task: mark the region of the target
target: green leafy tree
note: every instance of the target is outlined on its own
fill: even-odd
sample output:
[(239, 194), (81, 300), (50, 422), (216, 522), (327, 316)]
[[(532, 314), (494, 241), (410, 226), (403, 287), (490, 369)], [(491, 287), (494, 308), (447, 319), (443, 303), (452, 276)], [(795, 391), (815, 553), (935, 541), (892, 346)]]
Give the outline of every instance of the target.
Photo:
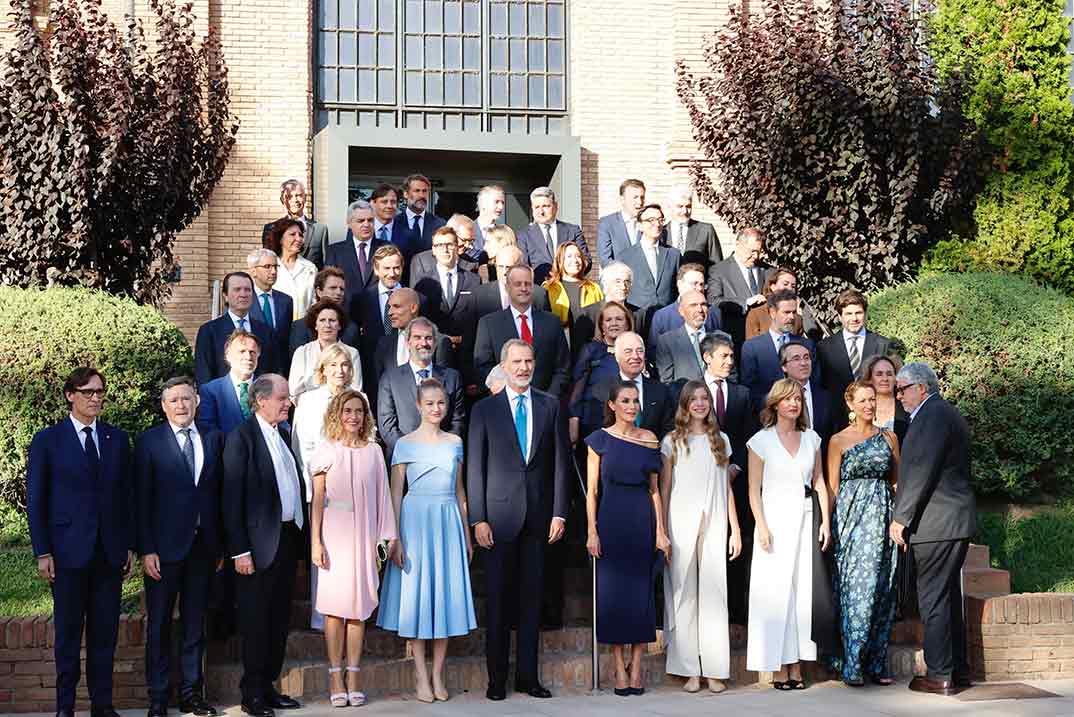
[(736, 230), (755, 225), (765, 233), (770, 256), (799, 270), (799, 289), (819, 307), (827, 307), (838, 292), (849, 287), (870, 291), (910, 277), (929, 243), (945, 236), (973, 193), (977, 147), (973, 128), (961, 112), (961, 87), (954, 78), (941, 83), (923, 43), (923, 24), (909, 0), (834, 0), (829, 4), (804, 0), (764, 0), (748, 12), (733, 6), (729, 23), (707, 43), (705, 75), (694, 76), (679, 62), (678, 94), (690, 113), (695, 138), (706, 161), (694, 163), (692, 174), (697, 194)]
[(12, 43), (0, 62), (0, 283), (17, 286), (82, 285), (132, 297), (143, 303), (160, 303), (169, 293), (168, 278), (176, 267), (172, 249), (176, 233), (189, 225), (200, 213), (224, 171), (239, 125), (231, 112), (227, 71), (216, 36), (211, 32), (197, 44), (189, 4), (178, 10), (173, 0), (151, 0), (156, 35), (151, 49), (139, 22), (122, 34), (103, 12), (99, 0), (61, 0), (53, 5), (50, 19), (51, 37), (46, 40), (35, 28), (28, 0), (12, 0)]
[(970, 79), (972, 88), (964, 102), (965, 113), (976, 123), (988, 147), (989, 172), (973, 213), (977, 232), (943, 242), (929, 257), (930, 266), (959, 270), (982, 269), (1024, 273), (1074, 294), (1074, 107), (1070, 100), (1071, 57), (1068, 48), (1070, 19), (1063, 14), (1066, 0), (942, 0), (930, 27), (930, 42), (939, 68), (943, 74), (960, 74)]

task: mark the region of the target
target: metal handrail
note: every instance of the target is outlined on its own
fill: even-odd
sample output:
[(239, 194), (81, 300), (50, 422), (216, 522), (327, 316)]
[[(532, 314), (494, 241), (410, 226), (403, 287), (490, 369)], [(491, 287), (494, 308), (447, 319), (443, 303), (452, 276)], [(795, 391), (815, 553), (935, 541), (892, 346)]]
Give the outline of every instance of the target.
[[(592, 591), (591, 618), (591, 641), (592, 681), (591, 692), (599, 692), (599, 647), (596, 634), (597, 614), (597, 584), (596, 557), (589, 556), (591, 567), (591, 587)], [(577, 457), (572, 450), (571, 462), (581, 487), (583, 497), (587, 495), (587, 484), (577, 463)]]
[(210, 310), (210, 318), (214, 319), (220, 316), (222, 312), (222, 285), (221, 280), (217, 279), (212, 282), (211, 287)]

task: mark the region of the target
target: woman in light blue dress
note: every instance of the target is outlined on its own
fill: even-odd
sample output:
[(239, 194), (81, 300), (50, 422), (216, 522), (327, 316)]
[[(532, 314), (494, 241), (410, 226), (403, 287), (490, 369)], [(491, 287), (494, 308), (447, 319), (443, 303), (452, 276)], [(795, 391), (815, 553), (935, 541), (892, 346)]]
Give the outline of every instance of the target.
[[(477, 627), (468, 566), (473, 551), (469, 531), (464, 486), (461, 474), (463, 447), (460, 438), (439, 429), (448, 406), (443, 385), (435, 379), (426, 379), (417, 386), (417, 404), (423, 421), (417, 430), (397, 441), (392, 458), (391, 494), (399, 528), (399, 540), (394, 544), (382, 586), (378, 626), (413, 640), (417, 699), (424, 702), (449, 699), (442, 676), (449, 637), (464, 635)], [(432, 640), (433, 666), (431, 678), (426, 666), (426, 640)], [(408, 491), (403, 497), (404, 480)]]

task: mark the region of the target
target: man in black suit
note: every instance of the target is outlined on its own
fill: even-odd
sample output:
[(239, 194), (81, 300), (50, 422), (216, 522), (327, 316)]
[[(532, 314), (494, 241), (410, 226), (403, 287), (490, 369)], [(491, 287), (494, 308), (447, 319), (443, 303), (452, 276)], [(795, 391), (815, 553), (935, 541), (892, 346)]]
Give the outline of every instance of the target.
[(704, 368), (704, 363), (701, 351), (701, 342), (706, 334), (705, 325), (708, 314), (708, 305), (704, 294), (699, 291), (692, 291), (680, 297), (678, 304), (680, 313), (685, 323), (680, 328), (662, 334), (658, 339), (654, 350), (653, 363), (654, 368), (661, 381), (666, 384), (678, 383), (680, 388), (686, 381), (700, 379)]
[(638, 222), (643, 235), (638, 243), (623, 250), (616, 257), (632, 268), (633, 282), (628, 299), (637, 306), (654, 311), (672, 303), (676, 297), (676, 279), (681, 257), (677, 249), (667, 247), (660, 244), (662, 230), (663, 214), (659, 205), (653, 204), (644, 206), (638, 216)]
[(459, 372), (452, 368), (434, 364), (434, 348), (440, 338), (434, 324), (428, 318), (418, 317), (410, 321), (403, 332), (409, 351), (409, 360), (404, 364), (386, 368), (378, 381), (377, 422), (380, 436), (385, 443), (386, 453), (390, 457), (398, 440), (419, 427), (421, 419), (416, 403), (417, 398), (416, 387), (423, 380), (434, 377), (444, 385), (447, 405), (441, 424), (442, 430), (464, 437), (464, 409), (462, 381)]
[(913, 678), (909, 687), (916, 691), (944, 694), (952, 694), (971, 685), (966, 643), (960, 574), (971, 538), (977, 530), (975, 499), (971, 486), (970, 433), (967, 423), (958, 410), (940, 396), (937, 376), (926, 363), (909, 363), (898, 372), (896, 394), (910, 418), (910, 425), (903, 443), (890, 537), (905, 550), (909, 541), (910, 555), (916, 570), (918, 598), (924, 629), (924, 655), (928, 675)]
[[(803, 390), (804, 408), (808, 426), (818, 434), (822, 441), (822, 456), (827, 457), (827, 444), (834, 432), (831, 395), (820, 386), (820, 382), (813, 376), (813, 359), (810, 346), (803, 340), (790, 340), (780, 349), (778, 357), (783, 375), (799, 384)], [(826, 472), (826, 459), (822, 465)]]
[(404, 270), (404, 283), (408, 283), (405, 275), (411, 259), (417, 254), (430, 249), (432, 237), (436, 230), (445, 225), (445, 220), (433, 214), (429, 204), (432, 198), (431, 180), (421, 174), (410, 174), (403, 182), (403, 198), (405, 202), (404, 212), (396, 215), (392, 233), (394, 238), (393, 243), (400, 247), (405, 259)]
[(373, 269), (373, 256), (377, 249), (385, 244), (384, 240), (377, 239), (374, 235), (374, 218), (372, 206), (364, 200), (357, 200), (349, 205), (347, 216), (350, 237), (344, 241), (328, 245), (324, 264), (340, 268), (344, 272), (346, 293), (343, 303), (347, 307), (351, 307), (353, 298), (367, 288), (376, 284), (377, 277)]
[(377, 281), (354, 295), (350, 308), (350, 316), (353, 322), (359, 324), (361, 333), (358, 347), (361, 355), (363, 367), (363, 386), (372, 386), (375, 381), (374, 357), (379, 340), (392, 330), (388, 309), (390, 295), (401, 286), (400, 281), (402, 276), (403, 258), (401, 251), (391, 243), (379, 246), (372, 256), (373, 271)]
[(62, 421), (35, 434), (30, 445), (27, 472), (27, 520), (39, 575), (51, 585), (53, 604), (56, 705), (56, 717), (73, 717), (80, 672), (80, 651), (84, 626), (86, 673), (92, 717), (120, 717), (113, 707), (113, 662), (117, 640), (123, 578), (131, 573), (135, 540), (132, 480), (127, 433), (98, 420), (106, 392), (105, 377), (93, 367), (80, 367), (71, 372), (62, 388), (71, 413)]
[(252, 251), (247, 257), (247, 265), (255, 286), (255, 294), (250, 310), (251, 317), (268, 325), (274, 340), (273, 355), (280, 359), (276, 367), (285, 373), (289, 372), (289, 357), (288, 348), (294, 307), (293, 298), (284, 292), (274, 289), (279, 269), (279, 259), (273, 251), (263, 248)]
[(741, 530), (742, 552), (737, 560), (728, 560), (727, 567), (728, 609), (731, 622), (746, 625), (749, 585), (749, 571), (753, 541), (754, 520), (748, 497), (748, 456), (746, 442), (758, 431), (747, 388), (731, 381), (734, 370), (734, 347), (729, 334), (719, 331), (705, 335), (701, 343), (701, 349), (706, 368), (702, 378), (708, 387), (713, 399), (713, 408), (720, 428), (728, 436), (731, 446), (728, 474), (736, 503), (736, 510)]
[(202, 668), (205, 645), (205, 621), (211, 581), (221, 554), (219, 494), (221, 489), (220, 463), (224, 436), (217, 432), (201, 433), (195, 424), (198, 398), (192, 378), (182, 376), (168, 380), (162, 389), (161, 406), (167, 420), (139, 435), (135, 448), (138, 548), (143, 560), (145, 598), (147, 614), (146, 673), (150, 702), (149, 717), (165, 717), (170, 693), (172, 615), (178, 598), (181, 624), (179, 711), (203, 717), (214, 717), (218, 712), (205, 701)]
[(223, 291), (228, 307), (222, 315), (203, 324), (198, 330), (195, 343), (195, 377), (199, 385), (207, 383), (228, 373), (229, 369), (225, 357), (225, 343), (234, 330), (241, 329), (254, 334), (259, 340), (262, 350), (258, 367), (260, 372), (270, 372), (276, 370), (277, 363), (274, 348), (277, 344), (269, 326), (251, 316), (250, 311), (254, 297), (254, 283), (252, 277), (245, 272), (232, 272), (224, 276)]
[[(373, 367), (371, 374), (372, 383), (363, 384), (367, 395), (372, 397), (375, 410), (379, 381), (385, 372), (406, 364), (411, 360), (410, 346), (407, 337), (406, 330), (412, 320), (419, 316), (420, 298), (413, 289), (401, 287), (391, 293), (386, 307), (391, 328), (390, 332), (378, 340), (372, 359)], [(438, 334), (433, 349), (432, 364), (443, 367), (457, 368), (455, 352), (448, 338)]]
[[(455, 265), (463, 272), (472, 273), (480, 279), (478, 275), (479, 263), (467, 256), (467, 251), (472, 248), (475, 236), (476, 225), (473, 219), (463, 214), (454, 214), (447, 222), (445, 226), (454, 230), (456, 242), (456, 256)], [(414, 255), (410, 262), (409, 269), (409, 285), (416, 287), (419, 280), (423, 277), (435, 276), (437, 272), (438, 257), (432, 248)]]
[(549, 312), (536, 309), (532, 304), (533, 294), (532, 269), (523, 265), (516, 265), (505, 271), (505, 277), (510, 298), (509, 308), (483, 316), (478, 323), (474, 357), (476, 383), (482, 385), (500, 357), (502, 347), (511, 339), (521, 339), (533, 347), (536, 362), (532, 376), (532, 383), (537, 388), (559, 397), (563, 396), (569, 384), (570, 372), (570, 354), (564, 333), (558, 318)]
[(683, 263), (696, 263), (701, 264), (705, 273), (713, 265), (723, 260), (723, 250), (713, 225), (692, 219), (693, 191), (688, 187), (676, 187), (670, 194), (667, 206), (670, 214), (670, 221), (665, 225), (662, 243), (680, 251)]
[[(676, 406), (676, 396), (673, 388), (659, 381), (643, 375), (646, 365), (646, 354), (645, 345), (640, 335), (630, 331), (621, 333), (616, 339), (614, 345), (614, 355), (619, 368), (619, 378), (596, 385), (593, 390), (594, 399), (603, 407), (607, 402), (612, 388), (621, 381), (630, 382), (638, 386), (641, 409), (639, 426), (651, 431), (660, 439), (673, 429)], [(597, 430), (600, 426), (590, 426), (588, 432), (581, 434), (586, 435), (593, 430)]]
[(648, 327), (645, 321), (646, 312), (627, 300), (633, 281), (633, 271), (623, 262), (616, 260), (601, 268), (599, 280), (604, 296), (603, 300), (584, 307), (575, 321), (574, 335), (578, 337), (579, 346), (583, 346), (594, 338), (598, 319), (606, 301), (615, 301), (624, 305), (631, 313), (635, 332), (644, 337), (648, 335)]
[(840, 317), (842, 330), (820, 341), (817, 347), (817, 355), (825, 388), (832, 396), (836, 430), (840, 430), (848, 424), (846, 404), (843, 398), (845, 390), (850, 383), (861, 377), (861, 370), (867, 359), (875, 355), (885, 356), (891, 351), (890, 339), (879, 334), (867, 331), (866, 324), (868, 302), (864, 295), (854, 289), (842, 291), (835, 301), (835, 308)]
[(451, 341), (452, 346), (466, 356), (471, 355), (476, 321), (476, 292), (481, 285), (478, 274), (461, 269), (459, 262), (458, 237), (456, 230), (449, 225), (439, 229), (433, 234), (431, 255), (434, 260), (430, 267), (416, 261), (411, 263), (411, 285), (422, 297), (423, 311)]
[[(334, 266), (328, 266), (317, 273), (314, 283), (314, 300), (310, 307), (323, 300), (332, 301), (346, 308), (344, 302), (346, 295), (346, 280), (343, 271)], [(295, 352), (302, 346), (315, 338), (315, 333), (310, 330), (304, 320), (292, 321), (288, 349), (288, 363)], [(350, 321), (344, 329), (340, 337), (341, 342), (353, 347), (358, 348), (360, 335), (358, 323)]]
[(477, 543), (484, 552), (487, 587), (486, 649), (489, 684), (486, 695), (491, 701), (505, 699), (509, 654), (511, 615), (517, 606), (518, 629), (514, 689), (542, 699), (552, 695), (539, 681), (538, 658), (540, 602), (545, 545), (555, 543), (563, 537), (568, 506), (567, 489), (570, 453), (565, 422), (558, 397), (539, 391), (531, 384), (536, 360), (532, 347), (517, 338), (504, 343), (499, 357), (508, 382), (502, 391), (475, 404), (468, 437), (467, 493), (470, 518)]
[(766, 279), (772, 268), (761, 260), (764, 249), (764, 237), (757, 228), (747, 228), (737, 233), (734, 252), (732, 256), (711, 266), (708, 272), (708, 297), (710, 305), (720, 309), (724, 326), (736, 343), (736, 347), (740, 347), (745, 339), (745, 317), (749, 310), (764, 303), (763, 291)]
[(254, 717), (272, 717), (274, 710), (299, 708), (299, 702), (278, 692), (273, 685), (280, 675), (284, 661), (298, 554), (306, 552), (302, 529), (306, 523), (304, 487), (291, 451), (289, 431), (284, 427), (291, 404), (286, 379), (276, 374), (266, 374), (255, 380), (250, 390), (250, 406), (254, 414), (226, 437), (223, 456), (223, 506), (227, 553), (234, 561), (242, 651), (243, 675), (240, 681), (243, 712)]
[(590, 254), (580, 226), (558, 220), (558, 205), (555, 194), (551, 188), (544, 186), (533, 189), (530, 195), (533, 222), (518, 234), (518, 246), (523, 252), (525, 261), (534, 271), (535, 284), (542, 284), (548, 277), (557, 250), (562, 244), (573, 243), (588, 258)]
[[(497, 279), (480, 285), (475, 292), (475, 306), (477, 319), (505, 309), (510, 305), (510, 297), (506, 278), (509, 268), (518, 265), (525, 265), (525, 259), (521, 249), (515, 246), (509, 246), (499, 249), (495, 259)], [(532, 302), (535, 308), (542, 311), (550, 311), (550, 306), (547, 291), (535, 283), (532, 288)]]
[[(286, 213), (284, 217), (296, 220), (303, 225), (304, 242), (302, 256), (315, 264), (319, 270), (323, 267), (329, 241), (327, 226), (304, 216), (305, 207), (307, 202), (307, 195), (304, 183), (297, 179), (289, 179), (282, 184), (280, 200), (284, 207)], [(262, 245), (265, 246), (274, 222), (263, 225)]]

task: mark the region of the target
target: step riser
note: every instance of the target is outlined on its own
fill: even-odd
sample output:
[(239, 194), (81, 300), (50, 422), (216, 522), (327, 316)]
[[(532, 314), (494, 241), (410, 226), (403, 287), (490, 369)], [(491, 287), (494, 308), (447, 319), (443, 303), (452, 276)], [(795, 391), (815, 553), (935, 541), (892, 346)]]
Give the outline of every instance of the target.
[(1010, 593), (1010, 575), (1008, 571), (986, 568), (981, 569), (963, 569), (963, 578), (964, 592), (968, 595), (993, 595)]

